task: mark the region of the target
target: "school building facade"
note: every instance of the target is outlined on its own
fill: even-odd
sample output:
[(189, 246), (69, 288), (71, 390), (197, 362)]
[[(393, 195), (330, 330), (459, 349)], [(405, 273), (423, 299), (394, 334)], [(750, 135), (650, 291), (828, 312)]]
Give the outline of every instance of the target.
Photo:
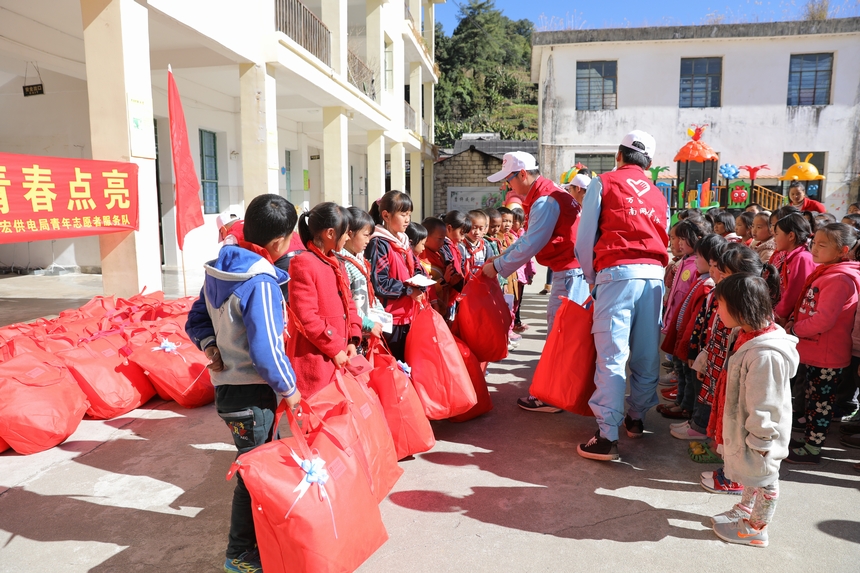
[[(689, 140), (687, 129), (694, 125), (709, 125), (701, 138), (719, 154), (721, 164), (768, 166), (758, 174), (756, 183), (779, 191), (787, 184), (776, 179), (795, 163), (795, 152), (802, 162), (812, 152), (810, 160), (827, 179), (811, 182), (810, 196), (817, 197), (836, 215), (845, 213), (850, 202), (857, 201), (860, 175), (860, 17), (819, 21), (538, 32), (533, 35), (532, 80), (539, 85), (540, 164), (546, 175), (556, 178), (579, 161), (598, 173), (614, 168), (614, 156), (622, 136), (633, 129), (646, 130), (656, 138), (657, 150), (653, 165), (670, 168), (660, 178), (678, 177), (675, 153)], [(706, 170), (708, 166), (691, 163), (689, 169)]]
[[(0, 0), (0, 152), (34, 155), (133, 162), (139, 166), (139, 231), (81, 238), (0, 245), (0, 267), (60, 267), (102, 273), (106, 293), (122, 295), (161, 288), (161, 270), (176, 270), (182, 261), (175, 237), (174, 181), (169, 138), (167, 71), (170, 64), (182, 99), (191, 149), (201, 186), (205, 225), (190, 232), (185, 241), (185, 265), (198, 267), (218, 253), (216, 215), (228, 209), (241, 213), (245, 204), (258, 194), (277, 193), (306, 208), (325, 200), (365, 208), (388, 189), (408, 190), (416, 204), (415, 217), (432, 212), (434, 144), (434, 87), (439, 77), (434, 58), (435, 5), (445, 0), (182, 0)], [(40, 95), (25, 88), (36, 84), (44, 86)]]

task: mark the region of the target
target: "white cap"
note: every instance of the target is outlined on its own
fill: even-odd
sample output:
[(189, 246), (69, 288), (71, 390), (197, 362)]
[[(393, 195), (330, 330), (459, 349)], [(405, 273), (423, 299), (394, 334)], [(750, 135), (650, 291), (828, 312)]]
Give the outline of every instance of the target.
[(575, 186), (587, 189), (592, 179), (584, 172), (580, 172), (570, 181), (569, 186)]
[(524, 152), (518, 151), (516, 152), (506, 153), (503, 158), (503, 162), (502, 169), (498, 172), (493, 174), (486, 179), (491, 182), (498, 182), (512, 174), (524, 170), (533, 170), (537, 169), (537, 164), (535, 158), (531, 154)]
[(643, 131), (635, 130), (625, 135), (620, 145), (645, 154), (649, 159), (653, 159), (656, 148), (656, 141), (651, 135)]
[(216, 224), (219, 229), (224, 226), (228, 223), (239, 218), (237, 214), (230, 209), (228, 209), (220, 213), (216, 218)]

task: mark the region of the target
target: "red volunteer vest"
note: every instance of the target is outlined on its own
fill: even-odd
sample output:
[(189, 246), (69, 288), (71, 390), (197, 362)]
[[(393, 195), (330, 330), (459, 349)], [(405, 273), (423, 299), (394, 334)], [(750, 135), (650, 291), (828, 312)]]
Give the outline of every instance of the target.
[(594, 270), (598, 271), (618, 265), (641, 264), (667, 265), (668, 261), (667, 206), (664, 196), (651, 182), (640, 167), (633, 165), (625, 165), (614, 171), (599, 175), (603, 188), (599, 226), (600, 234), (594, 249)]
[(570, 194), (561, 189), (550, 180), (539, 176), (533, 184), (523, 203), (525, 218), (525, 229), (528, 230), (530, 208), (539, 197), (549, 196), (555, 199), (560, 209), (559, 215), (550, 240), (537, 254), (535, 258), (542, 265), (548, 267), (554, 272), (558, 272), (581, 267), (574, 256), (574, 249), (576, 234), (576, 224), (581, 208)]

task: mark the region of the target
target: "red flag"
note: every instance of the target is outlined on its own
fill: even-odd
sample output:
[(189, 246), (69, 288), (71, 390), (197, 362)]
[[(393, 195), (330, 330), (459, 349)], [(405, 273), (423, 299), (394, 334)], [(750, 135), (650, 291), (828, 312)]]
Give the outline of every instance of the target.
[(177, 236), (179, 248), (183, 250), (185, 237), (189, 231), (204, 224), (200, 199), (198, 193), (200, 185), (195, 169), (189, 146), (187, 128), (179, 93), (172, 72), (169, 67), (168, 72), (168, 101), (171, 147), (175, 180), (175, 197)]

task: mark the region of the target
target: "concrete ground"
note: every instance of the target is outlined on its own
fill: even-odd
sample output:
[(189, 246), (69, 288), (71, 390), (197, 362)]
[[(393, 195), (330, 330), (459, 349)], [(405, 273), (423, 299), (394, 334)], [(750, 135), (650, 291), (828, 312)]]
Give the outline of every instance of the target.
[[(523, 317), (531, 327), (519, 348), (504, 361), (490, 366), (488, 378), (496, 409), (478, 419), (461, 424), (433, 422), (438, 443), (432, 451), (401, 463), (405, 473), (380, 507), (390, 538), (359, 570), (365, 573), (411, 572), (652, 571), (797, 571), (858, 572), (860, 566), (860, 475), (850, 467), (860, 459), (860, 451), (843, 449), (834, 434), (828, 441), (820, 467), (782, 465), (780, 503), (770, 529), (771, 543), (768, 549), (732, 546), (718, 540), (709, 528), (709, 516), (727, 510), (739, 498), (708, 493), (698, 485), (699, 472), (718, 467), (693, 463), (686, 455), (686, 444), (669, 436), (668, 421), (653, 413), (646, 419), (646, 436), (637, 442), (623, 437), (619, 443), (622, 461), (606, 463), (585, 460), (576, 454), (576, 445), (593, 435), (594, 420), (566, 413), (552, 415), (523, 412), (514, 403), (526, 391), (545, 339), (545, 297), (533, 293), (541, 287), (534, 284), (524, 302)], [(85, 420), (74, 435), (62, 445), (34, 456), (0, 453), (0, 572), (116, 572), (161, 571), (216, 572), (222, 563), (233, 484), (223, 479), (235, 455), (229, 434), (211, 406), (193, 410), (157, 400), (116, 420)], [(22, 280), (0, 279), (0, 323), (9, 323), (8, 317), (57, 313), (63, 305), (44, 302), (69, 296), (68, 302), (89, 298), (89, 277), (60, 277), (58, 282), (30, 276)]]

